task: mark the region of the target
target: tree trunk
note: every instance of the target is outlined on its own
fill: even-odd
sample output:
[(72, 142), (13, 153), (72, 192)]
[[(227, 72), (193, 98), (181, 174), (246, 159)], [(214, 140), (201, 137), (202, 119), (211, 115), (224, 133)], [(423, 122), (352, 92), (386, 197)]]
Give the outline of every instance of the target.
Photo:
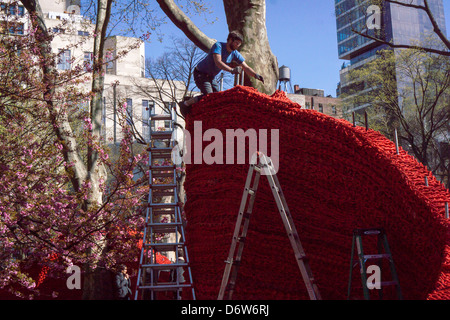
[[(107, 27), (109, 22), (111, 10), (112, 0), (98, 0), (97, 22), (96, 23), (94, 45), (93, 53), (94, 59), (94, 66), (92, 76), (92, 89), (93, 97), (90, 106), (90, 116), (92, 127), (92, 139), (96, 142), (100, 142), (102, 125), (102, 117), (104, 77), (104, 66), (103, 61)], [(102, 194), (99, 188), (99, 178), (106, 180), (106, 172), (99, 160), (99, 156), (95, 149), (90, 146), (88, 148), (88, 162), (87, 166), (88, 174), (88, 178), (91, 183), (92, 189), (91, 197), (92, 205), (99, 205), (102, 201)]]
[[(93, 143), (99, 142), (101, 137), (102, 115), (102, 98), (104, 82), (103, 69), (104, 45), (106, 36), (106, 32), (110, 17), (112, 0), (98, 0), (98, 6), (94, 45), (94, 67), (92, 77), (92, 88), (93, 96), (90, 107), (90, 116), (92, 127), (92, 135)], [(110, 299), (110, 294), (111, 279), (108, 272), (103, 272), (98, 263), (101, 261), (93, 261), (85, 265), (85, 275), (83, 289), (83, 299), (87, 300)], [(106, 179), (106, 172), (103, 166), (99, 161), (99, 156), (95, 149), (90, 146), (88, 148), (88, 179), (91, 184), (91, 191), (86, 206), (90, 208), (94, 209), (100, 206), (102, 202), (102, 193), (99, 187), (100, 178)], [(108, 249), (107, 240), (105, 239), (97, 243), (97, 247), (93, 250), (99, 251), (97, 256), (102, 257)]]
[(246, 60), (247, 64), (264, 77), (265, 82), (264, 84), (253, 78), (245, 77), (244, 84), (256, 88), (261, 92), (271, 94), (275, 91), (278, 80), (278, 63), (270, 48), (266, 26), (266, 11), (265, 0), (223, 0), (229, 31), (237, 30), (243, 34), (244, 38), (243, 44), (240, 50)]

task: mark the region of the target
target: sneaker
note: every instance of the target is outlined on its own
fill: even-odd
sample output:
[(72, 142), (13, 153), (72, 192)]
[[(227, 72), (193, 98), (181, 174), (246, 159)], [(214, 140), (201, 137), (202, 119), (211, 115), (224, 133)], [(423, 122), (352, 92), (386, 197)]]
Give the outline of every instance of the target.
[(186, 106), (184, 102), (183, 101), (178, 103), (180, 110), (180, 112), (185, 119), (187, 115), (190, 112), (191, 108), (191, 106)]

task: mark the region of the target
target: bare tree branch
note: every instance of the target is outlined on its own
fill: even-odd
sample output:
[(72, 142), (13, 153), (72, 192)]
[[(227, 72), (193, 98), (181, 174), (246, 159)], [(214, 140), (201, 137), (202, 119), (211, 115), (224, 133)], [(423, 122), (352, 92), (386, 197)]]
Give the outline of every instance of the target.
[(173, 0), (157, 0), (157, 1), (161, 8), (170, 19), (179, 29), (183, 31), (186, 36), (198, 47), (205, 52), (209, 52), (210, 48), (217, 41), (210, 38), (203, 33), (186, 15), (175, 3)]

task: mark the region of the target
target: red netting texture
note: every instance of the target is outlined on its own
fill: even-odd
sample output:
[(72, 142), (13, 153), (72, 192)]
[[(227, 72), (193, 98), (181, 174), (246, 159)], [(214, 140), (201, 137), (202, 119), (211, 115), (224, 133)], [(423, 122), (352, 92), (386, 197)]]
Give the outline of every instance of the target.
[[(450, 298), (449, 224), (444, 215), (446, 202), (450, 201), (450, 193), (427, 169), (403, 150), (397, 155), (394, 143), (375, 131), (357, 127), (344, 120), (338, 120), (313, 110), (305, 110), (278, 91), (272, 96), (265, 95), (252, 88), (238, 86), (226, 91), (210, 94), (192, 108), (186, 122), (186, 128), (193, 137), (195, 120), (201, 122), (203, 135), (208, 129), (218, 129), (226, 137), (227, 129), (268, 130), (268, 156), (271, 156), (271, 129), (279, 129), (279, 170), (277, 175), (323, 299), (346, 299), (352, 241), (352, 231), (357, 228), (383, 227), (386, 231), (405, 299), (446, 299)], [(187, 198), (185, 209), (188, 221), (186, 236), (197, 299), (217, 299), (225, 264), (230, 246), (249, 166), (248, 153), (244, 164), (226, 164), (224, 147), (224, 164), (187, 164), (185, 187)], [(266, 178), (262, 176), (260, 181), (233, 299), (309, 299), (291, 247)], [(369, 245), (364, 248), (366, 253), (376, 253), (376, 248)], [(213, 142), (204, 140), (203, 151)], [(429, 186), (425, 186), (424, 176), (428, 177)], [(356, 277), (355, 284), (361, 279)]]

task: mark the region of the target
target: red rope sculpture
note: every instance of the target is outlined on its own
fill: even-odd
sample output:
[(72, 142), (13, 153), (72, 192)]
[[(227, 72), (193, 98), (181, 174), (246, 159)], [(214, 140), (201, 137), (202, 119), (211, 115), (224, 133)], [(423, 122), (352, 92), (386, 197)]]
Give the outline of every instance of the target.
[[(445, 203), (450, 201), (450, 193), (426, 168), (401, 149), (397, 156), (395, 144), (378, 132), (355, 126), (344, 120), (338, 120), (313, 110), (305, 110), (278, 91), (272, 96), (263, 95), (252, 88), (238, 86), (229, 90), (208, 95), (195, 105), (187, 118), (186, 129), (193, 135), (195, 121), (201, 121), (203, 133), (212, 128), (220, 130), (225, 138), (227, 129), (279, 129), (279, 166), (278, 177), (323, 299), (346, 299), (353, 229), (359, 228), (382, 227), (386, 230), (403, 293), (404, 299), (450, 299), (449, 221), (444, 217)], [(188, 222), (186, 235), (197, 299), (216, 299), (218, 294), (246, 178), (249, 163), (247, 154), (245, 164), (187, 164), (185, 187), (187, 199), (185, 207)], [(233, 299), (309, 299), (292, 250), (267, 181), (262, 177), (256, 198)], [(376, 247), (364, 247), (366, 253), (375, 253)], [(213, 142), (203, 140), (203, 149)], [(428, 187), (424, 182), (424, 176), (428, 177)]]

